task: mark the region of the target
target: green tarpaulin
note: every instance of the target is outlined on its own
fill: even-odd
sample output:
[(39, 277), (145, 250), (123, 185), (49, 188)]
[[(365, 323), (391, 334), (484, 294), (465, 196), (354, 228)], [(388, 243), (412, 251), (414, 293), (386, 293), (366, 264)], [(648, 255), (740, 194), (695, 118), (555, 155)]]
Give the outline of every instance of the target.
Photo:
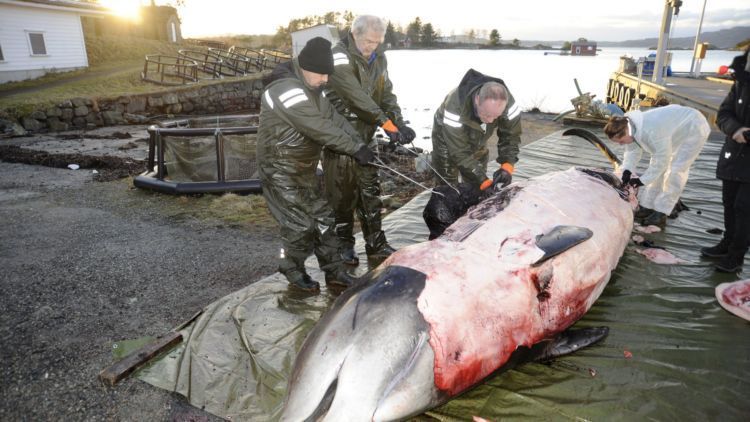
[[(724, 311), (714, 298), (714, 287), (719, 283), (738, 279), (737, 275), (715, 273), (710, 261), (700, 259), (699, 247), (717, 242), (720, 235), (708, 234), (707, 229), (723, 227), (720, 200), (720, 184), (713, 175), (723, 136), (715, 132), (694, 166), (682, 200), (691, 208), (670, 222), (665, 232), (645, 236), (686, 262), (668, 266), (651, 263), (629, 246), (601, 297), (577, 326), (610, 326), (610, 336), (598, 344), (548, 364), (532, 363), (494, 375), (477, 387), (417, 419), (466, 420), (476, 415), (487, 419), (526, 418), (536, 420), (747, 420), (750, 414), (750, 323)], [(336, 298), (325, 291), (313, 297), (288, 292), (284, 278), (276, 273), (207, 306), (202, 316), (184, 331), (185, 343), (138, 373), (139, 378), (156, 386), (185, 395), (192, 405), (231, 420), (274, 420), (277, 416), (295, 354), (310, 329)], [(566, 138), (557, 133), (523, 147), (515, 180), (576, 166), (610, 167), (596, 148), (579, 138)], [(386, 218), (384, 227), (393, 246), (401, 247), (428, 239), (421, 213), (428, 196), (423, 193)], [(311, 276), (321, 282), (323, 278), (313, 257), (307, 262)], [(365, 263), (361, 238), (356, 242)]]

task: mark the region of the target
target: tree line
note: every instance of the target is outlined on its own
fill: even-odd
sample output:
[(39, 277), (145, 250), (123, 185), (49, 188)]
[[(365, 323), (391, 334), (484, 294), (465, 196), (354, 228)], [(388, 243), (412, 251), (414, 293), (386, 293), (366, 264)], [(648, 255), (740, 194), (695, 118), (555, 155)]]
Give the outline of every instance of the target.
[[(392, 47), (414, 47), (425, 48), (442, 46), (446, 44), (440, 41), (441, 32), (429, 22), (423, 22), (420, 17), (417, 17), (404, 28), (394, 25), (391, 21), (387, 22), (384, 43)], [(342, 12), (328, 12), (322, 15), (316, 15), (299, 18), (291, 19), (286, 26), (279, 26), (273, 40), (277, 47), (291, 46), (291, 33), (305, 28), (322, 24), (334, 25), (338, 30), (340, 39), (345, 37), (355, 17), (351, 10)], [(492, 29), (487, 37), (487, 31), (471, 29), (466, 32), (462, 38), (464, 44), (473, 44), (480, 39), (486, 39), (489, 46), (502, 46), (500, 32), (496, 29)], [(510, 45), (519, 46), (521, 41), (514, 39)]]

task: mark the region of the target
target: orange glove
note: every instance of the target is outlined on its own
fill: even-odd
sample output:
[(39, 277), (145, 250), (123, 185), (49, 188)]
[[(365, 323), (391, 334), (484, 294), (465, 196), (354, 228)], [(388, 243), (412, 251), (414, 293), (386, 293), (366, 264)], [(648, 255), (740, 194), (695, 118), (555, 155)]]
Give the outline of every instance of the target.
[(399, 130), (397, 126), (389, 119), (381, 126), (385, 131), (390, 132), (399, 132)]
[(496, 171), (493, 175), (493, 179), (486, 179), (480, 186), (480, 190), (485, 190), (495, 185), (499, 185), (503, 187), (507, 186), (512, 180), (512, 174), (514, 170), (514, 166), (510, 163), (506, 162), (501, 165), (501, 168)]
[(501, 168), (507, 171), (508, 173), (513, 174), (514, 170), (514, 166), (510, 163), (506, 162), (501, 165)]

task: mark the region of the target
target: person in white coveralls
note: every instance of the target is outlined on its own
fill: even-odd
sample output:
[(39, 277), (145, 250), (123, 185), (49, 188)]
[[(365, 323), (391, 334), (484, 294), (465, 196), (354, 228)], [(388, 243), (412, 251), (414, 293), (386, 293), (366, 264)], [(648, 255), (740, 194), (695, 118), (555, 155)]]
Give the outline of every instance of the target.
[[(629, 111), (624, 117), (612, 116), (604, 129), (605, 134), (614, 142), (626, 146), (622, 166), (622, 181), (634, 187), (640, 187), (638, 195), (640, 208), (635, 217), (644, 225), (656, 225), (662, 227), (666, 225), (667, 216), (671, 214), (683, 191), (688, 179), (690, 168), (702, 149), (710, 133), (709, 123), (699, 111), (692, 108), (679, 105), (670, 105), (646, 111)], [(635, 176), (636, 167), (644, 151), (650, 154), (650, 161), (647, 169), (639, 177)]]

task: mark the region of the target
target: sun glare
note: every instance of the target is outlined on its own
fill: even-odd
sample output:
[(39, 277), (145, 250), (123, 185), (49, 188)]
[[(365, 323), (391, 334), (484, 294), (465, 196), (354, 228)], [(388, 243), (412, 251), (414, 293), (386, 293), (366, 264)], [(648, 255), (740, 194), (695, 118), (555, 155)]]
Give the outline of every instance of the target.
[(109, 9), (118, 16), (132, 20), (138, 20), (140, 17), (141, 0), (100, 0), (100, 4)]

